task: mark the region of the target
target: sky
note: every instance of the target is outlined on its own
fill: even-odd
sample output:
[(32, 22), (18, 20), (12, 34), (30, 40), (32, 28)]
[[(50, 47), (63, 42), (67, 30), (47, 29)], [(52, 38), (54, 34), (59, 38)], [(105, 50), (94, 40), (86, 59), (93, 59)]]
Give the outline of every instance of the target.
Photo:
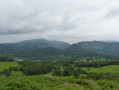
[(119, 41), (119, 0), (0, 0), (0, 43), (4, 43), (17, 42), (19, 41), (32, 39), (43, 38), (50, 40), (55, 40), (64, 41), (70, 43), (81, 42), (81, 41), (102, 40), (112, 40)]

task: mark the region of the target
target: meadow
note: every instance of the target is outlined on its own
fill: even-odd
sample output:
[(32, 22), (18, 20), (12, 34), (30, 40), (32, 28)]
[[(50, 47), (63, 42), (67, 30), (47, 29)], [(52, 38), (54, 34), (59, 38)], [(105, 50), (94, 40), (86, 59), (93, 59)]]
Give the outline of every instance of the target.
[(10, 67), (18, 67), (18, 63), (14, 61), (15, 62), (0, 62), (0, 71), (5, 70), (3, 69), (8, 69)]
[(87, 72), (94, 72), (99, 73), (103, 72), (104, 73), (109, 73), (107, 72), (112, 73), (119, 73), (119, 65), (108, 65), (110, 66), (98, 67), (100, 68), (90, 67), (91, 68), (87, 67), (86, 67), (81, 68)]

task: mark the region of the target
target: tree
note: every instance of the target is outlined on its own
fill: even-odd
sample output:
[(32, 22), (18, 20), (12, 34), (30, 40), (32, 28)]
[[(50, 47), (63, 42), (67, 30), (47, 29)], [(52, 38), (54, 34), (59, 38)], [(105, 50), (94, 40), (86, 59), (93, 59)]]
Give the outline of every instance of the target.
[(63, 76), (69, 76), (73, 73), (72, 72), (70, 69), (66, 68), (64, 68), (63, 72)]
[(61, 68), (60, 67), (56, 67), (53, 72), (53, 75), (56, 76), (61, 76)]
[(78, 70), (74, 70), (73, 74), (74, 76), (74, 77), (78, 78), (79, 76), (79, 72), (76, 71)]
[(11, 71), (7, 69), (6, 69), (2, 71), (2, 74), (6, 74), (4, 75), (9, 76), (11, 75)]

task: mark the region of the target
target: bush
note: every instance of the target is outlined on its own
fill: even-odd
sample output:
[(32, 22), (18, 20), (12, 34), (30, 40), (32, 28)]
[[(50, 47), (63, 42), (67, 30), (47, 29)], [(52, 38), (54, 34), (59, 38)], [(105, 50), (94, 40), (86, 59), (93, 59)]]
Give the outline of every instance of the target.
[(6, 69), (2, 71), (2, 74), (6, 74), (4, 75), (9, 76), (11, 75), (11, 71), (7, 69)]
[(71, 76), (72, 75), (72, 71), (70, 69), (66, 68), (63, 70), (63, 76)]

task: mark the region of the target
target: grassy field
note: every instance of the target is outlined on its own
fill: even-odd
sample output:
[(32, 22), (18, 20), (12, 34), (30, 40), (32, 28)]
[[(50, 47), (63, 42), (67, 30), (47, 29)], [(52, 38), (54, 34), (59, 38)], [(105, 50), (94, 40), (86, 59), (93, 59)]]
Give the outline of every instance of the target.
[(0, 62), (0, 71), (5, 70), (3, 69), (8, 69), (10, 66), (15, 67), (19, 66), (18, 65), (18, 63), (16, 62)]
[(87, 72), (93, 72), (100, 73), (100, 72), (107, 73), (107, 72), (114, 73), (119, 73), (119, 65), (109, 65), (111, 66), (106, 66), (98, 68), (96, 68), (92, 67), (88, 69), (87, 67), (81, 68)]

